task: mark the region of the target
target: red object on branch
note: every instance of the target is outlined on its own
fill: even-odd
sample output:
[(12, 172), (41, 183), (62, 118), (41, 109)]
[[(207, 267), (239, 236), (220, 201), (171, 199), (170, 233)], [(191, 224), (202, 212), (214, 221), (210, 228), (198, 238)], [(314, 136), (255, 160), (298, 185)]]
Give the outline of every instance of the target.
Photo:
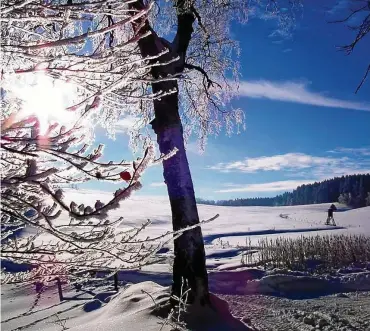
[(120, 173), (120, 175), (121, 179), (127, 181), (131, 180), (131, 175), (128, 171), (124, 171)]

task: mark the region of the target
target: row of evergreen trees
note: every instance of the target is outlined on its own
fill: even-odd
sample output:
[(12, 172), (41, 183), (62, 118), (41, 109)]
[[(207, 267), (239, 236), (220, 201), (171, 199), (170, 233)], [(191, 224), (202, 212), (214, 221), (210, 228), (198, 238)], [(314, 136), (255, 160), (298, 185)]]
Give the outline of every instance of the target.
[(197, 199), (198, 203), (214, 205), (231, 206), (282, 206), (297, 205), (339, 202), (355, 208), (370, 206), (370, 174), (362, 174), (360, 175), (350, 175), (344, 176), (300, 186), (292, 192), (286, 192), (283, 194), (267, 198), (253, 198), (226, 200), (218, 200), (220, 201), (211, 200)]

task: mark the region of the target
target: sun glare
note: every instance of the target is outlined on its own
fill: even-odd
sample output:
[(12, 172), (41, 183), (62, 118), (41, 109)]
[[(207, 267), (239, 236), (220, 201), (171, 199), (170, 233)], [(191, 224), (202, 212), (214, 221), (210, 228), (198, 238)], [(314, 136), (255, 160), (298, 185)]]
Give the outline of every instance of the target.
[(45, 132), (50, 124), (55, 123), (67, 126), (73, 123), (77, 118), (76, 112), (68, 111), (67, 108), (72, 105), (77, 96), (77, 89), (75, 85), (59, 80), (55, 80), (43, 74), (37, 74), (22, 80), (22, 82), (18, 81), (12, 86), (11, 90), (21, 101), (21, 109), (17, 114), (18, 119), (31, 115), (35, 115), (39, 120), (41, 133)]

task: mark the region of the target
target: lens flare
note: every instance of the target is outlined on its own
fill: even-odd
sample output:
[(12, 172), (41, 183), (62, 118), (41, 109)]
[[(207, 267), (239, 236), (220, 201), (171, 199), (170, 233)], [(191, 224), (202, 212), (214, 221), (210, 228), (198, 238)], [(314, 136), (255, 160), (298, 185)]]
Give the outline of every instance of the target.
[(67, 126), (73, 123), (77, 118), (76, 112), (65, 110), (72, 105), (77, 96), (77, 89), (75, 85), (61, 80), (55, 80), (43, 74), (34, 74), (29, 77), (23, 77), (15, 81), (10, 88), (10, 92), (20, 101), (20, 110), (16, 115), (17, 119), (21, 119), (31, 115), (35, 116), (39, 119), (40, 131), (41, 134), (46, 132), (50, 124), (57, 123), (61, 125)]

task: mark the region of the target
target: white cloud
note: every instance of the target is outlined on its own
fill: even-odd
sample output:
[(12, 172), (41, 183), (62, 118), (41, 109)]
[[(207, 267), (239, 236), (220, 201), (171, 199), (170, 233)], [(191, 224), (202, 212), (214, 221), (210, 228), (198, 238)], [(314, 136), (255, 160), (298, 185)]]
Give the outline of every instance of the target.
[(136, 117), (132, 115), (128, 115), (118, 120), (115, 124), (115, 128), (117, 132), (127, 132), (131, 130), (138, 122), (141, 119), (138, 117)]
[(249, 11), (249, 18), (257, 18), (266, 21), (272, 21), (275, 27), (274, 30), (270, 33), (269, 37), (274, 38), (276, 37), (281, 38), (288, 39), (292, 37), (292, 33), (297, 27), (296, 21), (294, 17), (298, 12), (298, 6), (287, 8), (289, 7), (282, 7), (278, 8), (274, 6), (266, 6), (258, 1), (255, 1), (251, 7)]
[(154, 182), (149, 185), (152, 187), (164, 187), (167, 185), (163, 182)]
[(267, 99), (281, 101), (304, 104), (317, 106), (337, 108), (350, 109), (366, 111), (370, 111), (370, 103), (358, 102), (339, 99), (330, 97), (318, 92), (309, 91), (306, 84), (297, 82), (289, 81), (282, 82), (272, 81), (261, 80), (257, 81), (244, 81), (240, 82), (239, 89), (235, 92), (238, 96), (259, 99)]
[(233, 185), (233, 187), (228, 187), (230, 188), (222, 189), (215, 192), (219, 193), (246, 192), (277, 192), (290, 191), (302, 185), (312, 183), (315, 181), (313, 180), (288, 180), (284, 181), (280, 181), (265, 183), (256, 184), (238, 185)]
[(265, 183), (251, 184), (237, 184), (228, 182), (223, 184), (222, 188), (216, 191), (217, 193), (248, 192), (281, 192), (290, 191), (299, 186), (330, 178), (353, 174), (363, 174), (370, 173), (370, 147), (366, 147), (348, 148), (340, 147), (327, 152), (329, 156), (317, 156), (301, 153), (289, 153), (277, 155), (256, 157), (231, 162), (221, 163), (209, 167), (209, 169), (227, 173), (235, 172), (244, 173), (252, 173), (272, 171), (279, 171), (283, 172), (283, 176), (293, 178), (289, 180), (282, 180)]
[[(370, 173), (370, 158), (366, 157), (367, 149), (354, 148), (346, 150), (362, 152), (362, 155), (354, 154), (350, 157), (348, 156), (336, 157), (332, 156), (328, 157), (314, 156), (301, 153), (289, 153), (285, 154), (252, 158), (246, 158), (242, 160), (225, 163), (220, 163), (207, 168), (226, 173), (234, 172), (245, 173), (252, 173), (272, 171), (283, 171), (285, 176), (297, 178), (314, 178), (317, 180), (321, 180), (338, 176), (354, 174)], [(344, 150), (342, 149), (334, 149), (335, 153), (340, 153), (335, 150)]]
[(258, 171), (273, 171), (286, 170), (310, 168), (310, 167), (330, 164), (332, 165), (336, 165), (341, 162), (346, 160), (346, 158), (336, 159), (338, 158), (321, 157), (313, 156), (301, 153), (288, 153), (286, 154), (270, 156), (265, 156), (253, 158), (245, 158), (244, 160), (227, 163), (219, 163), (208, 168), (214, 170), (218, 170), (222, 172), (238, 171), (248, 173), (254, 173)]
[(357, 154), (366, 156), (370, 156), (370, 147), (352, 148), (348, 148), (340, 147), (335, 149), (327, 152), (329, 152), (329, 153), (348, 154)]

